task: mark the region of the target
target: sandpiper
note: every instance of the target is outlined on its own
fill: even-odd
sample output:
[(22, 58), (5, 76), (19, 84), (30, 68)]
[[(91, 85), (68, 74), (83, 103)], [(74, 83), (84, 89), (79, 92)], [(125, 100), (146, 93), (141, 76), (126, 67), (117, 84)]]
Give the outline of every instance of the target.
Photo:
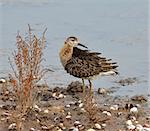
[[(101, 53), (96, 52), (92, 52), (88, 50), (86, 46), (80, 43), (78, 38), (77, 38), (73, 36), (69, 37), (65, 40), (64, 45), (59, 54), (61, 62), (65, 70), (69, 73), (74, 76), (82, 79), (83, 87), (83, 92), (85, 92), (85, 85), (84, 81), (86, 78), (89, 82), (90, 90), (92, 93), (92, 85), (91, 81), (95, 76), (102, 75), (109, 75), (118, 74), (118, 72), (116, 68), (118, 67), (116, 62), (111, 62), (111, 59), (108, 59), (100, 56)], [(81, 46), (87, 49), (81, 50), (83, 49), (78, 48), (78, 46)]]

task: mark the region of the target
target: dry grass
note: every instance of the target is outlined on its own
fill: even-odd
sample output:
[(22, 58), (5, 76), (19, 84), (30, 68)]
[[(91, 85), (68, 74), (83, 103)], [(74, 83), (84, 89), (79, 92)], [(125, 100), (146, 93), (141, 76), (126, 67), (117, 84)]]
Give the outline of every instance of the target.
[(9, 59), (10, 64), (13, 71), (13, 74), (10, 74), (10, 82), (12, 86), (17, 100), (16, 102), (17, 107), (16, 111), (14, 113), (13, 117), (17, 124), (17, 130), (22, 130), (22, 119), (25, 115), (28, 109), (32, 107), (33, 103), (33, 96), (34, 90), (37, 84), (49, 70), (50, 69), (42, 68), (43, 54), (43, 49), (44, 51), (46, 41), (45, 36), (46, 28), (45, 31), (44, 31), (41, 39), (37, 38), (37, 36), (33, 35), (31, 29), (29, 25), (29, 29), (27, 38), (24, 39), (21, 35), (18, 34), (16, 37), (16, 43), (17, 51), (16, 49), (13, 53), (13, 60)]

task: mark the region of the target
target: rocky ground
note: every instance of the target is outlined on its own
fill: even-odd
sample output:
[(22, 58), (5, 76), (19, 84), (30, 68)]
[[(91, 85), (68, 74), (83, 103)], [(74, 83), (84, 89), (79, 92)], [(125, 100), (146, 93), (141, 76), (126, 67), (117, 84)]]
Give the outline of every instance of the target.
[[(150, 131), (150, 111), (148, 105), (148, 101), (146, 96), (135, 96), (130, 98), (128, 97), (115, 97), (111, 94), (118, 88), (111, 88), (107, 90), (102, 88), (94, 92), (94, 95), (90, 94), (87, 86), (85, 95), (82, 92), (82, 83), (78, 82), (73, 82), (69, 84), (67, 88), (56, 87), (54, 88), (50, 88), (44, 85), (38, 85), (38, 92), (34, 103), (32, 107), (27, 111), (26, 115), (22, 117), (22, 123), (23, 131), (96, 131), (100, 130), (105, 131)], [(16, 130), (16, 125), (15, 121), (11, 120), (11, 115), (12, 117), (14, 111), (16, 110), (15, 97), (11, 91), (5, 91), (5, 93), (1, 93), (0, 98), (0, 131), (5, 131), (9, 130), (14, 131)], [(124, 81), (119, 82), (124, 85), (123, 83)]]

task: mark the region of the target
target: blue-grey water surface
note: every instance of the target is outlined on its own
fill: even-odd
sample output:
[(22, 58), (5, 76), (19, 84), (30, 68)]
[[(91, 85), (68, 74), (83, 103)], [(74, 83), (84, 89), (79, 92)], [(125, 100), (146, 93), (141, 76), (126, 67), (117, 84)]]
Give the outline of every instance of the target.
[(8, 62), (8, 56), (11, 56), (11, 52), (15, 49), (15, 39), (18, 29), (24, 37), (28, 28), (27, 24), (29, 24), (34, 28), (36, 33), (40, 34), (47, 26), (48, 30), (46, 34), (47, 42), (47, 46), (45, 50), (45, 55), (46, 61), (43, 65), (51, 67), (55, 71), (47, 76), (46, 79), (49, 84), (66, 86), (73, 80), (79, 80), (71, 76), (64, 71), (60, 62), (59, 57), (59, 51), (62, 46), (65, 39), (69, 36), (73, 35), (79, 37), (81, 42), (86, 45), (92, 50), (101, 52), (105, 56), (114, 60), (118, 62), (120, 75), (115, 77), (99, 77), (93, 81), (95, 89), (101, 87), (108, 88), (114, 86), (120, 86), (112, 81), (123, 79), (121, 78), (136, 77), (141, 81), (131, 85), (122, 87), (115, 94), (122, 95), (126, 95), (147, 94), (148, 90), (148, 0), (113, 0), (109, 1), (105, 0), (75, 0), (77, 1), (69, 0), (45, 0), (33, 2), (29, 0), (13, 0), (15, 1), (7, 0), (0, 0), (0, 76), (6, 76), (11, 70), (10, 66)]

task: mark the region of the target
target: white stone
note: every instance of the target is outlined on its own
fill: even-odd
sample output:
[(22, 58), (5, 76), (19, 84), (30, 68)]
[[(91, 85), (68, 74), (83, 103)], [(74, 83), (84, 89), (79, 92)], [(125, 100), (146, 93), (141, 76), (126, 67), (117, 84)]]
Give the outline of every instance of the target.
[(87, 111), (83, 108), (81, 108), (81, 112), (83, 112), (83, 113)]
[(100, 124), (96, 123), (95, 126), (96, 129), (101, 129), (102, 128)]
[(79, 104), (83, 102), (81, 101), (80, 99), (78, 102)]
[(30, 131), (35, 131), (35, 129), (34, 128), (30, 128)]
[(134, 130), (136, 127), (133, 125), (129, 125), (128, 124), (127, 129), (132, 130)]
[(64, 98), (64, 95), (63, 94), (59, 94), (58, 98), (59, 97), (60, 98)]
[(74, 127), (72, 131), (79, 131), (79, 129)]
[(75, 120), (74, 125), (80, 125), (80, 121), (76, 121)]
[(113, 105), (109, 108), (112, 110), (118, 110), (119, 106), (118, 108), (118, 105)]
[(140, 131), (143, 129), (143, 126), (139, 124), (137, 124), (136, 127), (137, 130)]
[(16, 129), (16, 123), (13, 123), (9, 125), (8, 130), (11, 130)]
[(81, 109), (83, 107), (83, 103), (80, 103), (79, 106)]
[(134, 107), (130, 109), (130, 112), (133, 113), (138, 113), (138, 111), (137, 107)]
[(91, 128), (86, 131), (97, 131)]
[(65, 106), (68, 108), (70, 108), (71, 107), (69, 103), (68, 105)]
[(46, 126), (42, 126), (43, 131), (44, 130), (47, 130), (49, 128)]
[(34, 108), (38, 110), (40, 113), (41, 111), (41, 109), (36, 105), (34, 105)]
[(111, 113), (107, 111), (103, 111), (102, 113), (108, 115), (106, 116), (111, 116)]
[(67, 112), (67, 115), (71, 115), (71, 112)]
[(145, 127), (141, 130), (144, 131), (150, 131), (150, 128)]
[(100, 125), (103, 127), (106, 127), (106, 124), (104, 123)]
[(56, 92), (51, 95), (55, 98), (56, 96), (57, 98), (56, 93)]
[(67, 115), (66, 118), (67, 119), (71, 119), (71, 115)]
[(2, 78), (0, 78), (0, 83), (6, 83), (6, 79)]
[(132, 121), (131, 120), (127, 120), (126, 123), (128, 125), (132, 125)]
[(48, 114), (49, 112), (48, 108), (47, 110), (46, 108), (44, 111), (45, 114)]
[(106, 89), (102, 88), (99, 88), (98, 91), (99, 94), (106, 94), (107, 93)]
[(79, 129), (75, 127), (71, 127), (70, 130), (75, 131), (79, 131)]

